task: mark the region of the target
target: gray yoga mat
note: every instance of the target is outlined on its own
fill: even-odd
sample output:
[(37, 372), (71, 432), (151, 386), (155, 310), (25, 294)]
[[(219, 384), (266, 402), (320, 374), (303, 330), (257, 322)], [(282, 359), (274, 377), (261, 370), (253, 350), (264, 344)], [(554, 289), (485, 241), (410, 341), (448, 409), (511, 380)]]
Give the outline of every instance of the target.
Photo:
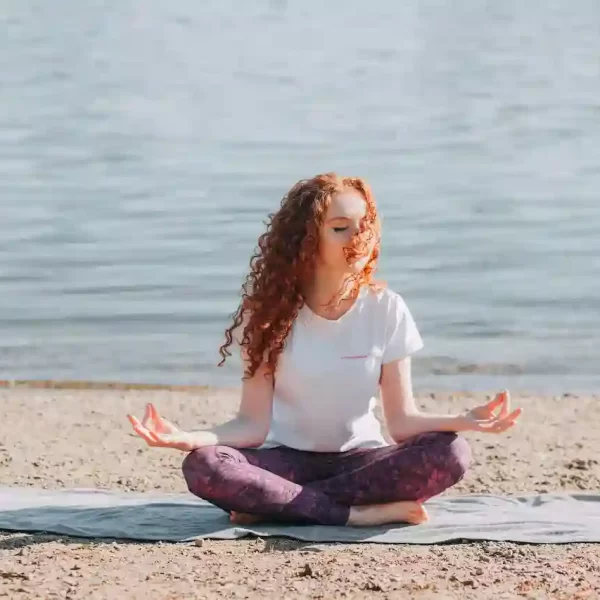
[(106, 538), (148, 541), (188, 542), (197, 538), (234, 539), (246, 536), (281, 536), (310, 542), (385, 543), (431, 544), (463, 540), (485, 540), (544, 543), (600, 542), (600, 495), (588, 493), (568, 494), (562, 493), (516, 496), (470, 495), (436, 497), (426, 504), (432, 520), (419, 526), (400, 525), (360, 528), (325, 526), (266, 524), (241, 527), (231, 525), (225, 512), (189, 494), (132, 493), (91, 489), (50, 490), (0, 486), (0, 529), (23, 532), (46, 532), (85, 538)]

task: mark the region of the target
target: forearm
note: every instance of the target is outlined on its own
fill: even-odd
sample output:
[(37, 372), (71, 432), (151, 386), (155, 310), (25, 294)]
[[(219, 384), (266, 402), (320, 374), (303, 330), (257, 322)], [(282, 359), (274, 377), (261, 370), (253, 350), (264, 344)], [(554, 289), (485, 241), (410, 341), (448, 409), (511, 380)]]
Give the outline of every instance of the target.
[(240, 448), (248, 448), (259, 447), (264, 441), (267, 433), (261, 425), (251, 420), (238, 416), (231, 420), (208, 429), (202, 430), (192, 431), (188, 433), (190, 441), (194, 447), (199, 448), (206, 446), (217, 445), (222, 445)]
[(400, 418), (397, 423), (392, 423), (388, 425), (389, 434), (396, 443), (416, 435), (429, 432), (455, 432), (464, 431), (468, 429), (467, 421), (464, 415), (453, 414), (447, 415), (430, 414), (421, 412), (414, 412)]

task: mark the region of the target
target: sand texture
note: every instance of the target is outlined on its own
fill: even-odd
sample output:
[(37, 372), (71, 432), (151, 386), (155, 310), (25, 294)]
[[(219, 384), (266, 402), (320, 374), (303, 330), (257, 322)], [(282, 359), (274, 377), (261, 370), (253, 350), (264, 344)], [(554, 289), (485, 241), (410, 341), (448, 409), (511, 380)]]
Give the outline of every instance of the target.
[[(329, 544), (322, 549), (311, 549), (309, 544), (280, 539), (246, 539), (235, 541), (205, 541), (201, 544), (143, 544), (118, 541), (70, 539), (52, 535), (0, 534), (0, 595), (12, 599), (55, 598), (83, 599), (106, 598), (174, 599), (227, 598), (461, 598), (600, 598), (600, 545), (587, 544), (535, 546), (488, 542), (426, 546), (401, 546)], [(56, 488), (80, 486), (142, 491), (187, 491), (180, 470), (183, 452), (149, 448), (131, 432), (125, 413), (142, 414), (146, 402), (153, 401), (166, 416), (185, 428), (202, 428), (232, 417), (237, 407), (237, 390), (95, 389), (46, 389), (18, 386), (0, 388), (0, 480), (2, 484)], [(487, 492), (504, 493), (600, 489), (600, 397), (567, 395), (555, 397), (513, 396), (513, 403), (526, 409), (518, 427), (503, 435), (466, 434), (474, 449), (474, 466), (463, 481), (447, 493)], [(487, 399), (485, 395), (420, 394), (419, 403), (425, 409), (439, 412), (463, 410)]]

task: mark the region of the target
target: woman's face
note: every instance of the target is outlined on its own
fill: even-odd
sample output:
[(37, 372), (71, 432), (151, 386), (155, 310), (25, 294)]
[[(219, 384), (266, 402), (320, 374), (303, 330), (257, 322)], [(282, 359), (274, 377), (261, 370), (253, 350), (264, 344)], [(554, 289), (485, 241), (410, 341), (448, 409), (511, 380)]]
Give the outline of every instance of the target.
[(319, 263), (324, 267), (340, 273), (360, 273), (369, 261), (375, 244), (375, 239), (373, 238), (363, 254), (353, 259), (347, 259), (345, 249), (352, 246), (352, 239), (360, 231), (361, 223), (367, 215), (367, 202), (359, 191), (352, 189), (348, 189), (332, 196), (319, 232)]

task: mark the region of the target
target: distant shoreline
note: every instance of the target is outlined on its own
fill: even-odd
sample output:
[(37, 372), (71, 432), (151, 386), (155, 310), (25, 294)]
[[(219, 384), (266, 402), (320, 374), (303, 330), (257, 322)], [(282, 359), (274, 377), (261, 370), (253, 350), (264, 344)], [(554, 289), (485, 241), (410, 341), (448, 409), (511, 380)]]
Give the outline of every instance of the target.
[[(106, 389), (123, 390), (160, 390), (183, 391), (206, 391), (210, 389), (217, 389), (217, 386), (203, 385), (153, 384), (147, 383), (100, 381), (74, 380), (0, 380), (0, 389), (28, 388), (37, 389), (85, 389), (102, 390)], [(230, 389), (224, 385), (222, 389)]]
[[(211, 391), (233, 391), (241, 388), (241, 382), (237, 385), (181, 384), (132, 382), (122, 381), (66, 380), (54, 380), (50, 379), (38, 380), (25, 379), (21, 380), (0, 380), (0, 389), (42, 389), (75, 390), (159, 391), (188, 392), (205, 393)], [(497, 389), (490, 386), (489, 390), (480, 390), (462, 389), (458, 386), (452, 387), (421, 387), (415, 385), (415, 396), (420, 397), (428, 396), (434, 398), (438, 395), (459, 395), (469, 397), (487, 393), (488, 395), (500, 390), (502, 386)], [(503, 389), (508, 389), (514, 394), (521, 396), (549, 396), (570, 398), (583, 397), (595, 397), (600, 396), (598, 393), (585, 390), (566, 391), (562, 390), (550, 391), (530, 390), (510, 385), (510, 381), (506, 381)]]

